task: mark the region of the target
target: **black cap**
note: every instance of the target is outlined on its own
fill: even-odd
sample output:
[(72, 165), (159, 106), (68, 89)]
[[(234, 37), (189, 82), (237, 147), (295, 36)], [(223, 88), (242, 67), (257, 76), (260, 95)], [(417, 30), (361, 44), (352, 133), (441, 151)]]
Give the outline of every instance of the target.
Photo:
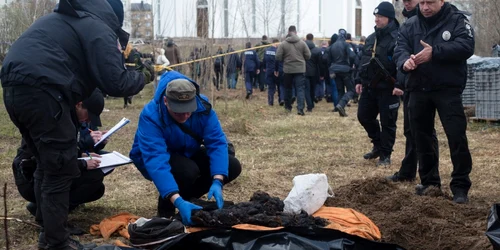
[(387, 17), (391, 19), (395, 19), (395, 10), (393, 5), (389, 2), (381, 2), (375, 9), (373, 13), (374, 15), (376, 14)]
[(98, 127), (102, 126), (100, 115), (102, 112), (104, 108), (104, 98), (101, 91), (99, 89), (95, 89), (93, 93), (85, 100), (82, 103), (84, 108), (86, 108), (88, 112), (88, 115), (92, 125)]

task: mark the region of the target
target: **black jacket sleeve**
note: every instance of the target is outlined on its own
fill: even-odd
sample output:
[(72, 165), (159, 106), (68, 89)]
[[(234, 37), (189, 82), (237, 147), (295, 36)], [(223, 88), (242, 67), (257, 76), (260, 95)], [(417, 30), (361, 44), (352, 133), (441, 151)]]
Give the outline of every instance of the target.
[(410, 58), (410, 56), (413, 52), (413, 50), (410, 44), (410, 40), (408, 32), (408, 28), (411, 27), (405, 23), (400, 29), (398, 35), (396, 47), (394, 53), (394, 59), (395, 59), (398, 71), (402, 71), (401, 72), (406, 74), (407, 72), (404, 71), (403, 68), (404, 63)]
[(122, 97), (135, 95), (141, 91), (146, 84), (146, 80), (143, 73), (135, 71), (128, 71), (124, 65), (124, 58), (119, 48), (120, 46), (118, 42), (117, 37), (114, 32), (110, 30), (107, 26), (105, 28), (100, 22), (94, 26), (92, 31), (81, 40), (83, 49), (84, 49), (87, 62), (88, 71), (91, 75), (91, 80), (96, 83), (100, 89), (112, 96)]

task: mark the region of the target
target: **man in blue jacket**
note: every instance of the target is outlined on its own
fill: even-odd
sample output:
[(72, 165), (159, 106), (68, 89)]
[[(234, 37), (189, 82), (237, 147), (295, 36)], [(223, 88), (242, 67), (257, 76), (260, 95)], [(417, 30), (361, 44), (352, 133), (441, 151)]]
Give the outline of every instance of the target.
[[(260, 64), (257, 53), (253, 50), (249, 50), (244, 52), (243, 52), (241, 57), (243, 61), (244, 72), (245, 76), (245, 83), (247, 95), (246, 94), (246, 99), (249, 99), (253, 92), (252, 85), (260, 71)], [(251, 43), (247, 41), (246, 45), (246, 49), (247, 49), (251, 48)]]
[[(281, 79), (280, 76), (280, 66), (279, 62), (275, 60), (276, 53), (277, 47), (278, 39), (273, 39), (274, 44), (266, 49), (263, 59), (263, 65), (262, 67), (265, 73), (266, 84), (268, 85), (268, 105), (273, 106), (274, 104), (274, 97), (277, 88), (280, 89), (279, 84), (283, 82), (282, 79), (282, 65), (281, 68)], [(282, 100), (282, 95), (278, 95), (280, 104)]]
[(202, 208), (187, 201), (192, 198), (198, 198), (208, 192), (208, 198), (214, 197), (220, 209), (223, 205), (223, 198), (222, 189), (223, 185), (235, 179), (241, 173), (241, 166), (238, 160), (233, 156), (228, 154), (228, 143), (215, 112), (205, 96), (199, 96), (199, 86), (178, 72), (173, 71), (163, 74), (153, 100), (146, 105), (140, 115), (139, 122), (130, 156), (136, 166), (146, 179), (153, 181), (159, 192), (158, 215), (164, 217), (174, 216), (175, 207), (177, 207), (185, 224), (191, 224), (191, 211)]
[(419, 11), (416, 16), (407, 20), (400, 30), (394, 55), (397, 63), (397, 68), (407, 75), (406, 91), (410, 92), (408, 104), (408, 109), (412, 136), (415, 138), (421, 183), (416, 188), (416, 194), (423, 195), (429, 186), (441, 187), (439, 172), (439, 158), (434, 136), (435, 116), (436, 109), (448, 139), (453, 169), (450, 187), (453, 194), (453, 201), (457, 203), (468, 203), (468, 192), (471, 186), (469, 175), (472, 169), (472, 160), (468, 145), (466, 133), (467, 121), (464, 113), (461, 95), (467, 81), (467, 65), (466, 60), (473, 55), (475, 46), (474, 33), (472, 27), (464, 13), (451, 4), (442, 0), (426, 0), (419, 3)]

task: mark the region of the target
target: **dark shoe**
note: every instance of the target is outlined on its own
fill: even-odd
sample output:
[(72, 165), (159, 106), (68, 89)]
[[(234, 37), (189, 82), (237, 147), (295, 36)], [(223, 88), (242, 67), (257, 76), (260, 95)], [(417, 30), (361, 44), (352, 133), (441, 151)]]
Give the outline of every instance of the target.
[(338, 110), (339, 109), (335, 108), (334, 109), (329, 112), (338, 112)]
[(378, 162), (377, 163), (377, 167), (380, 166), (389, 166), (391, 163), (390, 156), (385, 156), (387, 157), (380, 157)]
[(159, 196), (158, 200), (157, 211), (158, 211), (157, 216), (159, 217), (170, 218), (174, 216), (175, 214), (175, 207), (168, 199), (164, 199)]
[(284, 101), (280, 101), (279, 104), (279, 106), (284, 106)]
[(421, 184), (417, 184), (415, 188), (415, 192), (416, 194), (421, 196), (424, 195), (425, 190), (430, 186), (425, 186)]
[(351, 104), (349, 103), (346, 104), (347, 107), (351, 107)]
[(36, 203), (30, 202), (26, 205), (26, 208), (29, 212), (31, 215), (36, 216), (36, 209), (37, 211)]
[(90, 250), (95, 248), (98, 246), (94, 243), (82, 244), (77, 240), (70, 238), (68, 238), (68, 245), (63, 249), (66, 250)]
[(129, 104), (132, 104), (132, 97), (128, 97), (127, 101), (128, 101)]
[(307, 109), (306, 112), (312, 112), (312, 109)]
[(296, 113), (299, 115), (304, 116), (305, 114), (303, 110), (300, 110)]
[(458, 204), (463, 204), (468, 203), (469, 199), (468, 200), (468, 195), (464, 192), (456, 192), (458, 193), (454, 194), (453, 198), (453, 202), (454, 202)]
[(251, 95), (251, 93), (247, 93), (245, 99), (249, 99)]
[(353, 101), (353, 103), (356, 103), (354, 104), (358, 103), (358, 98), (354, 98)]
[(292, 109), (285, 108), (286, 113), (291, 113)]
[(415, 181), (415, 178), (408, 178), (400, 176), (399, 172), (394, 173), (396, 174), (386, 177), (386, 179), (394, 182), (411, 182)]
[(342, 105), (337, 105), (336, 108), (338, 111), (340, 116), (342, 117), (346, 117), (348, 116), (344, 108), (345, 107), (340, 106)]
[(82, 229), (78, 227), (77, 226), (70, 223), (66, 223), (66, 228), (70, 235), (82, 235), (86, 233), (87, 232)]
[(39, 234), (38, 245), (38, 249), (40, 250), (44, 249), (48, 249), (48, 245), (46, 241), (45, 236), (43, 229), (42, 230)]
[(380, 156), (380, 152), (377, 147), (376, 149), (375, 147), (374, 147), (371, 152), (367, 153), (364, 156), (363, 154), (363, 158), (368, 160), (369, 159), (375, 159), (379, 157)]

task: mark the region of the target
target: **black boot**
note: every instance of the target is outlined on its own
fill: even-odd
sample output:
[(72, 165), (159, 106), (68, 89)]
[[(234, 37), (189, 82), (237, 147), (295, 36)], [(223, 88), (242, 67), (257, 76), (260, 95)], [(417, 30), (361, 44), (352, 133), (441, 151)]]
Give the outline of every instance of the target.
[(373, 147), (371, 152), (367, 153), (362, 157), (365, 159), (375, 159), (379, 157), (380, 156), (380, 152), (378, 148), (377, 147)]
[(158, 217), (170, 218), (174, 216), (175, 214), (175, 206), (167, 199), (165, 199), (160, 196), (158, 200), (158, 204), (157, 208), (158, 210), (158, 214), (157, 212)]
[(391, 164), (390, 155), (389, 156), (381, 155), (378, 162), (377, 163), (377, 167), (380, 166), (389, 166)]

